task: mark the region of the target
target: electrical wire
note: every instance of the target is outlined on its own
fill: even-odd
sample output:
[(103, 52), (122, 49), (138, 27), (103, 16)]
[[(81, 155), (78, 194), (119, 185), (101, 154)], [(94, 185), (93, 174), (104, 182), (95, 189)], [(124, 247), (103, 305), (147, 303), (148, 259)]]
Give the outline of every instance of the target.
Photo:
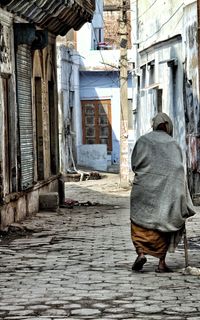
[(169, 18), (162, 24), (158, 30), (155, 31), (157, 32), (155, 32), (144, 40), (140, 41), (139, 44), (143, 43), (149, 40), (150, 39), (156, 34), (161, 31), (162, 28), (172, 19), (181, 8), (184, 4), (185, 3), (182, 3)]
[[(120, 74), (119, 72), (119, 77), (117, 81), (117, 82), (111, 78), (110, 74), (109, 73), (109, 77), (111, 80), (115, 85), (123, 87), (126, 83), (128, 79), (124, 79), (124, 82), (120, 84)], [(96, 42), (98, 42), (98, 40), (94, 31), (95, 28), (94, 27), (93, 22), (91, 22), (92, 27)], [(106, 64), (103, 57), (101, 50), (98, 50), (101, 56), (101, 58), (105, 66), (106, 66)], [(101, 15), (101, 16), (103, 20), (102, 12)], [(100, 12), (100, 10), (99, 6), (98, 6), (99, 10)], [(122, 67), (123, 65), (121, 65), (121, 62), (120, 63), (120, 64)], [(106, 70), (107, 71), (108, 71), (107, 67)], [(98, 3), (96, 4), (98, 5)]]
[(158, 0), (155, 0), (143, 13), (139, 16), (137, 17), (140, 18), (144, 15), (147, 13), (145, 12), (148, 12), (154, 5)]
[[(181, 4), (169, 18), (169, 19), (164, 22), (157, 31), (150, 36), (148, 37), (144, 40), (139, 43), (142, 43), (150, 39), (151, 38), (161, 30), (174, 16), (180, 9), (184, 4), (184, 2), (181, 3)], [(140, 18), (148, 12), (155, 4), (158, 0), (155, 0), (139, 17), (138, 15), (138, 19)], [(98, 2), (97, 0), (97, 4), (99, 11), (100, 14), (103, 22), (104, 24), (104, 18), (102, 13), (100, 9), (100, 7)], [(179, 22), (180, 22), (181, 18), (176, 25), (176, 27)], [(134, 11), (132, 10), (127, 10), (130, 11)], [(94, 27), (93, 25), (93, 29), (94, 31)], [(105, 25), (104, 28), (106, 29)], [(136, 1), (133, 2), (136, 3)], [(133, 21), (135, 20), (134, 18)], [(96, 38), (96, 35), (95, 36)]]
[[(96, 50), (98, 51), (105, 66), (105, 68), (107, 72), (111, 70), (108, 70), (107, 66), (106, 68), (106, 63), (102, 54), (101, 50)], [(94, 31), (95, 28), (94, 27), (93, 23), (91, 22), (92, 27), (95, 38), (95, 39), (98, 43), (98, 40)], [(114, 81), (111, 77), (112, 82), (116, 85), (117, 84), (116, 81)], [(109, 76), (110, 78), (110, 75)]]
[[(106, 72), (106, 75), (105, 73), (98, 76), (100, 76), (104, 79), (99, 79), (98, 77), (98, 79), (94, 81), (93, 82), (89, 76), (88, 76), (84, 74), (86, 73), (81, 71), (80, 73), (82, 77), (83, 76), (86, 80), (90, 81), (86, 84), (88, 85), (82, 86), (81, 86), (80, 90), (82, 90), (82, 88), (88, 88), (91, 86), (89, 85), (94, 85), (94, 84), (99, 82), (101, 81), (103, 82), (105, 77), (108, 76), (109, 76), (109, 72)], [(101, 85), (101, 83), (98, 85), (101, 87), (107, 87), (107, 85)], [(119, 82), (115, 82), (117, 86), (118, 88), (119, 86)], [(117, 77), (119, 76), (115, 74), (114, 76)], [(118, 71), (114, 71), (115, 73)]]
[[(106, 64), (103, 57), (101, 50), (96, 50), (98, 51), (99, 51), (99, 52), (101, 56), (101, 58), (105, 66), (106, 70), (107, 71), (111, 71), (106, 68)], [(92, 27), (96, 42), (98, 42), (98, 40), (96, 36), (96, 33), (94, 32), (95, 28), (94, 27), (93, 22), (91, 22)], [(97, 1), (97, 5), (99, 9), (99, 11), (103, 21), (104, 22), (102, 13), (98, 4), (98, 3)], [(111, 78), (112, 82), (114, 82), (116, 86), (117, 84), (117, 82), (112, 79)], [(114, 55), (113, 57), (115, 58)], [(118, 82), (120, 81), (119, 79)], [(110, 78), (110, 75), (109, 76)]]
[(183, 18), (184, 14), (182, 14), (180, 18), (176, 24), (173, 29), (176, 30), (176, 28), (180, 22)]
[[(158, 0), (156, 0), (142, 13), (139, 17), (138, 15), (138, 20), (140, 18), (148, 12), (154, 5)], [(134, 10), (130, 10), (132, 9), (128, 10), (129, 11), (134, 12)], [(133, 21), (135, 20), (137, 19), (133, 19)], [(137, 2), (135, 1), (134, 1), (135, 3)]]

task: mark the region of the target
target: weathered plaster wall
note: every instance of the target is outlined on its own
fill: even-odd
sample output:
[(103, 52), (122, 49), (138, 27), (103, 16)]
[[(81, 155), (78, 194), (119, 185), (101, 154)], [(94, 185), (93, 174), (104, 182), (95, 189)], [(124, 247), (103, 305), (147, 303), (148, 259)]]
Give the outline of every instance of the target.
[[(17, 132), (17, 122), (18, 116), (17, 112), (16, 97), (15, 58), (13, 32), (13, 20), (12, 15), (0, 9), (0, 16), (1, 24), (5, 23), (6, 27), (9, 31), (6, 40), (6, 45), (10, 46), (7, 52), (7, 64), (1, 61), (0, 70), (0, 108), (1, 112), (0, 129), (1, 146), (0, 150), (1, 164), (1, 196), (0, 219), (0, 228), (3, 229), (13, 222), (19, 221), (23, 219), (28, 215), (38, 211), (38, 203), (39, 193), (46, 189), (49, 191), (58, 191), (58, 185), (56, 177), (52, 177), (50, 161), (49, 116), (49, 101), (48, 82), (54, 80), (55, 82), (54, 91), (55, 89), (54, 102), (55, 111), (54, 118), (54, 125), (55, 131), (57, 126), (56, 109), (57, 104), (56, 85), (56, 75), (54, 55), (55, 38), (49, 34), (49, 43), (48, 47), (40, 51), (34, 52), (33, 57), (33, 75), (32, 84), (33, 102), (32, 106), (33, 118), (34, 156), (35, 160), (34, 177), (35, 185), (27, 191), (20, 191), (18, 184), (19, 179), (18, 168), (19, 161), (17, 149), (19, 146), (19, 142)], [(35, 77), (41, 78), (42, 88), (42, 96), (43, 130), (44, 146), (44, 177), (46, 181), (39, 182), (37, 174), (36, 135), (36, 124), (35, 101), (34, 89), (35, 87)], [(5, 100), (3, 85), (3, 79), (9, 79), (9, 85), (8, 96)], [(8, 97), (8, 105), (6, 111), (5, 101)], [(20, 18), (16, 18), (18, 22), (24, 22)], [(3, 48), (0, 43), (0, 49), (3, 53)], [(56, 137), (55, 139), (55, 155), (56, 153)], [(11, 146), (9, 151), (8, 145)]]
[[(174, 136), (185, 152), (185, 122), (183, 102), (183, 73), (182, 60), (183, 62), (182, 53), (182, 41), (175, 38), (173, 39), (162, 43), (158, 46), (152, 46), (151, 49), (142, 51), (140, 58), (140, 63), (142, 66), (146, 66), (146, 82), (144, 86), (140, 91), (140, 104), (136, 114), (137, 126), (137, 137), (150, 131), (151, 131), (152, 118), (158, 111), (157, 107), (156, 90), (158, 89), (162, 90), (162, 111), (167, 113), (171, 117), (174, 124)], [(149, 77), (148, 62), (151, 61), (155, 61), (155, 79), (153, 85), (149, 84)], [(177, 63), (177, 66), (172, 67), (166, 62), (174, 59)]]
[(185, 7), (184, 12), (184, 20), (183, 45), (183, 49), (185, 57), (184, 66), (184, 102), (186, 125), (187, 156), (187, 163), (189, 187), (192, 194), (200, 193), (200, 139), (199, 137), (200, 131), (199, 88), (198, 58), (197, 27), (197, 6), (196, 2), (195, 2)]
[(61, 172), (65, 172), (69, 161), (69, 157), (68, 148), (66, 144), (67, 132), (67, 125), (69, 122), (69, 72), (70, 64), (69, 51), (65, 46), (57, 47), (57, 62), (58, 60), (57, 66), (58, 88), (58, 98), (59, 120), (59, 135), (60, 157), (60, 168)]
[[(16, 150), (16, 129), (17, 131), (16, 122), (16, 111), (15, 88), (14, 60), (14, 54), (13, 56), (14, 48), (13, 38), (12, 21), (12, 15), (0, 9), (0, 109), (1, 113), (0, 126), (0, 138), (1, 142), (0, 151), (0, 192), (2, 197), (9, 193), (10, 189), (12, 189), (10, 179), (11, 181), (11, 167), (12, 169), (12, 179), (14, 180), (14, 174), (16, 177), (16, 157), (17, 159)], [(12, 128), (8, 125), (9, 121), (12, 121)], [(9, 145), (11, 150), (9, 157), (8, 155)], [(12, 110), (10, 110), (10, 106), (12, 106)], [(16, 179), (15, 181), (15, 188), (16, 186)]]
[[(178, 142), (182, 148), (185, 162), (186, 164), (186, 135), (187, 127), (185, 121), (185, 100), (184, 91), (188, 90), (188, 85), (185, 86), (185, 78), (184, 69), (186, 68), (188, 73), (192, 75), (195, 87), (198, 80), (196, 65), (197, 53), (194, 45), (191, 49), (191, 43), (196, 41), (194, 32), (195, 28), (194, 20), (197, 13), (195, 8), (197, 3), (191, 0), (183, 1), (170, 0), (172, 1), (159, 0), (152, 3), (151, 1), (132, 1), (132, 5), (135, 13), (134, 18), (138, 12), (138, 31), (134, 32), (133, 38), (138, 44), (138, 59), (136, 59), (136, 66), (135, 73), (140, 76), (139, 103), (137, 106), (136, 121), (136, 127), (137, 137), (151, 130), (151, 119), (158, 110), (158, 105), (156, 93), (157, 89), (162, 90), (162, 111), (168, 113), (174, 122), (174, 135)], [(151, 84), (149, 81), (150, 73), (148, 63), (154, 60), (154, 69), (155, 79)], [(142, 82), (143, 72), (141, 67), (145, 67), (146, 64), (146, 73), (145, 86)], [(174, 58), (174, 67), (169, 61)], [(197, 129), (197, 116), (195, 125)], [(190, 99), (192, 94), (187, 94)], [(200, 110), (195, 110), (197, 115)]]
[[(33, 79), (32, 83), (33, 103), (33, 124), (34, 142), (35, 164), (35, 179), (38, 180), (37, 171), (37, 154), (36, 152), (38, 148), (36, 138), (37, 140), (36, 119), (36, 112), (35, 79), (36, 77), (41, 79), (42, 120), (42, 137), (41, 135), (43, 147), (44, 175), (44, 179), (48, 179), (52, 174), (51, 162), (52, 160), (52, 154), (55, 153), (54, 162), (55, 160), (55, 166), (57, 166), (57, 173), (58, 171), (58, 150), (57, 135), (58, 129), (57, 102), (57, 73), (55, 61), (55, 38), (49, 34), (48, 45), (42, 50), (38, 50), (34, 52), (33, 57)], [(50, 104), (53, 103), (55, 107), (53, 113), (54, 123), (54, 137), (50, 135), (50, 112), (52, 112), (50, 109)], [(50, 90), (49, 84), (50, 82), (54, 84), (53, 87), (53, 93), (51, 93), (53, 97), (54, 101), (49, 102)], [(51, 150), (50, 143), (50, 139), (55, 140), (54, 145), (55, 150)]]
[(107, 145), (102, 145), (104, 144), (98, 145), (95, 144), (91, 145), (82, 145), (78, 146), (78, 160), (77, 158), (78, 165), (91, 168), (95, 170), (106, 171), (107, 171)]
[(167, 37), (172, 37), (177, 34), (181, 33), (182, 27), (182, 19), (184, 3), (183, 1), (172, 0), (168, 1), (160, 0), (153, 2), (149, 0), (145, 1), (141, 1), (137, 0), (136, 5), (138, 4), (139, 28), (139, 44), (141, 49), (143, 49), (151, 44), (169, 38)]
[(199, 95), (198, 84), (199, 80), (198, 69), (198, 59), (197, 28), (197, 9), (196, 2), (192, 4), (187, 6), (184, 11), (184, 24), (183, 43), (183, 47), (185, 56), (184, 58), (185, 82), (186, 80), (185, 86), (187, 103), (186, 104), (186, 114), (187, 120), (186, 124), (187, 128), (187, 134), (198, 134), (200, 128), (199, 101)]
[(58, 189), (58, 180), (56, 179), (51, 181), (45, 185), (37, 186), (30, 191), (20, 195), (20, 194), (13, 195), (13, 200), (11, 201), (7, 201), (7, 203), (2, 206), (1, 205), (0, 220), (0, 230), (4, 229), (9, 225), (14, 222), (17, 222), (22, 220), (27, 216), (35, 213), (38, 212), (39, 208), (39, 194), (43, 193), (44, 192), (50, 192), (57, 191)]
[(76, 124), (76, 103), (79, 107), (79, 94), (78, 89), (79, 87), (77, 79), (78, 79), (78, 72), (79, 64), (76, 62), (78, 58), (76, 54), (74, 58), (73, 56), (74, 51), (62, 45), (57, 45), (57, 61), (58, 93), (59, 119), (59, 134), (60, 156), (60, 169), (62, 173), (66, 173), (69, 168), (72, 167), (72, 152), (75, 159), (76, 155), (74, 152), (74, 145), (76, 145), (76, 135), (74, 135)]
[(80, 114), (81, 110), (80, 106), (79, 87), (79, 56), (76, 51), (72, 50), (62, 45), (57, 47), (57, 59), (58, 63), (57, 65), (58, 87), (59, 121), (59, 133), (60, 155), (60, 168), (61, 172), (66, 173), (68, 169), (73, 167), (73, 159), (75, 162), (77, 155), (76, 146), (80, 144), (82, 137), (80, 122), (81, 115)]

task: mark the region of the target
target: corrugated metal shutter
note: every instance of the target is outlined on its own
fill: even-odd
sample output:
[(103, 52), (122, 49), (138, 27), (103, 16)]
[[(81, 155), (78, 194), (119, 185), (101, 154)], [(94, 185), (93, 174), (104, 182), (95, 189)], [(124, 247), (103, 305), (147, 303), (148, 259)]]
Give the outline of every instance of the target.
[(17, 94), (18, 104), (19, 124), (20, 146), (21, 177), (21, 189), (23, 190), (33, 186), (34, 168), (33, 142), (33, 133), (32, 110), (32, 105), (31, 82), (32, 66), (30, 46), (26, 45), (19, 45), (18, 47), (16, 59), (17, 75)]

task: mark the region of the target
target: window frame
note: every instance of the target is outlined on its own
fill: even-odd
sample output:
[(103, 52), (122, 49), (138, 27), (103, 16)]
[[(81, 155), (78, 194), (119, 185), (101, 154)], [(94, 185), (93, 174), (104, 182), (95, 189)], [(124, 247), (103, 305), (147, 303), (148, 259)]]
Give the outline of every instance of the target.
[(81, 101), (82, 111), (82, 120), (83, 140), (83, 144), (89, 144), (85, 142), (87, 142), (86, 129), (87, 127), (85, 119), (86, 115), (85, 110), (86, 105), (90, 104), (94, 106), (94, 122), (93, 120), (94, 125), (94, 129), (95, 135), (94, 134), (95, 144), (102, 144), (104, 143), (100, 143), (101, 136), (100, 135), (100, 131), (101, 125), (99, 120), (100, 118), (99, 105), (102, 104), (107, 104), (107, 121), (108, 119), (107, 125), (103, 124), (102, 123), (102, 127), (108, 127), (108, 134), (107, 138), (108, 140), (107, 147), (108, 153), (112, 151), (112, 135), (111, 116), (111, 100), (83, 100)]

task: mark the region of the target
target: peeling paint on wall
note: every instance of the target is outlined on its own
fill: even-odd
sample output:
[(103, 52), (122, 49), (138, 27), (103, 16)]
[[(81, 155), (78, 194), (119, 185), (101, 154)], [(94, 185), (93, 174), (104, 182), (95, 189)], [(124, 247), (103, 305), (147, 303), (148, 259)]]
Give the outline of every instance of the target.
[(192, 194), (200, 193), (200, 131), (199, 98), (199, 90), (198, 83), (199, 79), (198, 70), (198, 54), (197, 31), (197, 15), (196, 2), (185, 7), (184, 12), (184, 32), (183, 36), (184, 44), (185, 58), (183, 84), (184, 103), (185, 119), (186, 130), (187, 158), (187, 168), (189, 189)]

